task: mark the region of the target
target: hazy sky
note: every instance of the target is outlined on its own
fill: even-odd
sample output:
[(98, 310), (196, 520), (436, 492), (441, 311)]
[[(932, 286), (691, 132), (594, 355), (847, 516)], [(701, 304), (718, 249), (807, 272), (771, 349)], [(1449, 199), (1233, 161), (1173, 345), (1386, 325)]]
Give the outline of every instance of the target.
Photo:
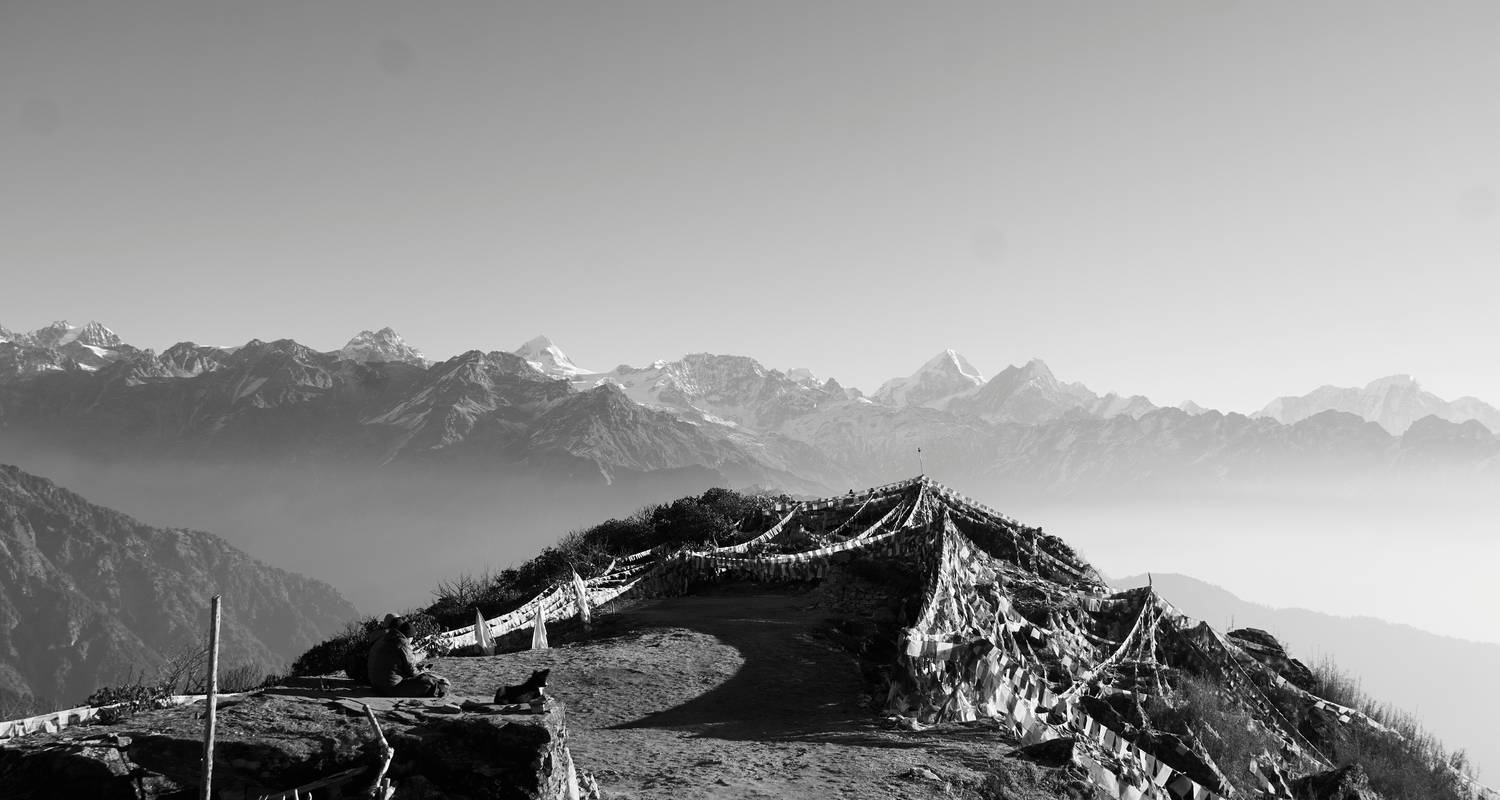
[(431, 356), (512, 347), (545, 331), (584, 365), (600, 369), (700, 351), (752, 354), (771, 367), (805, 366), (868, 390), (951, 346), (988, 374), (1035, 355), (1092, 388), (1250, 411), (1274, 396), (1408, 371), (1439, 394), (1500, 400), (1495, 299), (1500, 286), (1500, 5), (1372, 2), (990, 3), (451, 3), (0, 0), (0, 324), (27, 330), (59, 318), (103, 321), (140, 346), (287, 337), (330, 350), (361, 329), (390, 325)]

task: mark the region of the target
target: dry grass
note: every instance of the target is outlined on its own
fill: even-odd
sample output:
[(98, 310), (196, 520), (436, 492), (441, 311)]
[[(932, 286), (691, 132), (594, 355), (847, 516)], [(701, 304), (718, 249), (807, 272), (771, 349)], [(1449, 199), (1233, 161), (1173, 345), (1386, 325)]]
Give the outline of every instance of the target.
[(1357, 763), (1364, 767), (1369, 777), (1371, 788), (1389, 798), (1422, 798), (1426, 800), (1466, 800), (1470, 796), (1462, 776), (1473, 778), (1472, 766), (1463, 750), (1449, 751), (1410, 714), (1377, 701), (1365, 694), (1357, 680), (1326, 659), (1313, 670), (1317, 684), (1315, 693), (1327, 700), (1361, 711), (1395, 732), (1381, 732), (1356, 723), (1339, 726), (1337, 735), (1324, 746), (1325, 753), (1340, 766)]

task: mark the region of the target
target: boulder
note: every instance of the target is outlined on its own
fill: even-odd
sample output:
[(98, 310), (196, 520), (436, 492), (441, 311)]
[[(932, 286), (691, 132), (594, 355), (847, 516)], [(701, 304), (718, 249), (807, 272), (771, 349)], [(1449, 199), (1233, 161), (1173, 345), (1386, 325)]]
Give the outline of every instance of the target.
[(1241, 628), (1229, 632), (1227, 636), (1234, 644), (1297, 687), (1310, 691), (1315, 688), (1315, 679), (1310, 669), (1302, 662), (1290, 656), (1282, 645), (1274, 636), (1263, 630), (1252, 628)]
[(1102, 725), (1118, 734), (1124, 734), (1126, 730), (1126, 721), (1113, 705), (1106, 698), (1090, 696), (1082, 696), (1078, 701), (1084, 712)]
[(1017, 748), (1010, 756), (1033, 762), (1046, 767), (1064, 767), (1073, 763), (1076, 744), (1076, 739), (1069, 737), (1061, 737)]
[(1174, 734), (1151, 730), (1145, 730), (1133, 742), (1139, 747), (1199, 784), (1222, 794), (1227, 781), (1197, 741)]
[(1146, 718), (1139, 702), (1133, 696), (1123, 693), (1103, 697), (1085, 696), (1078, 699), (1085, 713), (1107, 728), (1128, 739), (1132, 739), (1141, 731), (1148, 727)]
[(124, 748), (130, 744), (129, 740), (95, 730), (90, 735), (38, 744), (33, 747), (19, 747), (24, 742), (14, 742), (0, 749), (0, 782), (5, 786), (5, 796), (14, 800), (54, 797), (89, 797), (104, 800), (139, 800), (161, 796), (182, 789), (175, 782), (141, 770), (126, 757)]
[(1357, 763), (1342, 768), (1314, 774), (1291, 781), (1290, 786), (1294, 798), (1298, 800), (1382, 800), (1381, 796), (1369, 788), (1368, 777), (1363, 767)]
[(560, 705), (550, 705), (545, 712), (533, 715), (497, 713), (499, 708), (471, 701), (463, 704), (462, 713), (433, 716), (388, 738), (398, 756), (392, 773), (399, 786), (403, 775), (420, 775), (431, 789), (430, 797), (482, 799), (486, 800), (552, 798), (563, 796), (570, 756), (565, 747), (566, 734)]
[(1137, 730), (1142, 730), (1148, 727), (1148, 721), (1143, 707), (1138, 697), (1125, 693), (1106, 696), (1106, 700), (1127, 726)]

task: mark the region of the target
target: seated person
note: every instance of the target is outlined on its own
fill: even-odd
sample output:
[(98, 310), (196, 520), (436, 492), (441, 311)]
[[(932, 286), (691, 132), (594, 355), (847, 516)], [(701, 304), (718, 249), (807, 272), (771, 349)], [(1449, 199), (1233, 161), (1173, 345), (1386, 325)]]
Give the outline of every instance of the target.
[(410, 644), (415, 630), (410, 621), (388, 615), (385, 621), (386, 630), (372, 645), (367, 658), (368, 681), (378, 694), (389, 697), (441, 697), (447, 694), (449, 683), (447, 679), (429, 672), (418, 670)]

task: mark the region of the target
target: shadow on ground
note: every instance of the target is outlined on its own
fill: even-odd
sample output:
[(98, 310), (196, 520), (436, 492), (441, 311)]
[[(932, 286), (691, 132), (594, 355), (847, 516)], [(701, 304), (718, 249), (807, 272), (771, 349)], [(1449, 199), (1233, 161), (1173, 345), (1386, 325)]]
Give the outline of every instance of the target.
[(862, 674), (856, 659), (822, 634), (831, 624), (831, 617), (809, 606), (807, 597), (793, 594), (749, 594), (731, 591), (671, 599), (619, 617), (616, 629), (600, 632), (593, 638), (641, 637), (658, 628), (686, 629), (711, 636), (740, 653), (745, 661), (732, 678), (684, 703), (611, 727), (618, 730), (646, 728), (673, 729), (704, 737), (734, 740), (822, 742), (868, 747), (921, 748), (931, 745), (921, 737), (891, 738), (887, 722), (870, 706)]

